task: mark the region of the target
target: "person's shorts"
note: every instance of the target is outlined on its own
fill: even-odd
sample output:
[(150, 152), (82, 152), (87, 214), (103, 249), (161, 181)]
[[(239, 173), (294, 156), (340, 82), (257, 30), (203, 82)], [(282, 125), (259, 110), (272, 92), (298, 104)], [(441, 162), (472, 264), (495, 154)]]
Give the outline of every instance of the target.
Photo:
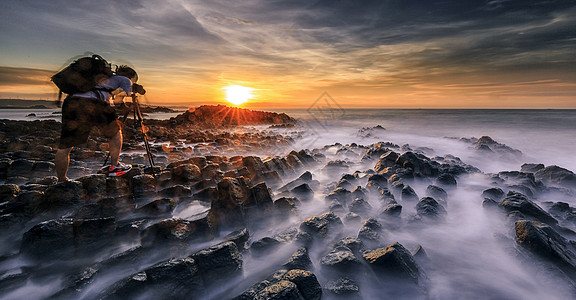
[(69, 97), (64, 100), (62, 108), (62, 128), (59, 148), (63, 149), (71, 147), (78, 146), (87, 142), (91, 130), (95, 127), (99, 128), (102, 134), (109, 138), (113, 137), (121, 128), (115, 110), (106, 102), (100, 99)]

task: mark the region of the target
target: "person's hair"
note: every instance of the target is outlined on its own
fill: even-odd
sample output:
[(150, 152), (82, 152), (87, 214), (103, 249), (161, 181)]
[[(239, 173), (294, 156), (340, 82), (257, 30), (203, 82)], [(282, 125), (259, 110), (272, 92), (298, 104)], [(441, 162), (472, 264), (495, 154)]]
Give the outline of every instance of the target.
[(130, 79), (134, 79), (134, 82), (137, 82), (138, 78), (138, 76), (135, 70), (132, 68), (126, 65), (121, 65), (120, 67), (119, 65), (116, 71), (116, 75), (124, 76)]

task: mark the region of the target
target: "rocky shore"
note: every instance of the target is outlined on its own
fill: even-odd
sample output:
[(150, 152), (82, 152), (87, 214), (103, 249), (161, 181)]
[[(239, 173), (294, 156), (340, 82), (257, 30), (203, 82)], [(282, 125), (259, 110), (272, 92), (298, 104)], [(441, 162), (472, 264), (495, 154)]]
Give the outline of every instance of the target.
[[(452, 155), (432, 156), (433, 149), (420, 149), (384, 141), (370, 145), (334, 144), (314, 149), (293, 149), (302, 133), (295, 120), (286, 115), (211, 106), (194, 109), (168, 121), (147, 120), (145, 129), (132, 126), (128, 121), (124, 129), (126, 140), (122, 161), (135, 165), (133, 171), (121, 177), (108, 177), (100, 171), (106, 148), (105, 141), (94, 135), (85, 147), (72, 152), (70, 182), (55, 184), (53, 158), (59, 135), (60, 123), (48, 120), (31, 122), (0, 120), (0, 271), (0, 298), (89, 299), (425, 299), (435, 296), (438, 270), (446, 267), (442, 258), (449, 245), (427, 242), (422, 234), (435, 235), (435, 229), (448, 227), (462, 212), (462, 192), (470, 193), (472, 208), (505, 224), (496, 237), (488, 237), (509, 251), (509, 256), (542, 272), (543, 276), (566, 287), (568, 297), (576, 297), (576, 208), (559, 199), (573, 199), (576, 192), (576, 174), (564, 168), (534, 163), (523, 164), (521, 169), (488, 174)], [(486, 159), (522, 159), (522, 152), (485, 137), (458, 140)], [(149, 167), (140, 139), (142, 129), (149, 135), (157, 166)], [(484, 291), (492, 298), (517, 298), (504, 289)], [(384, 135), (386, 128), (360, 128), (361, 135)]]

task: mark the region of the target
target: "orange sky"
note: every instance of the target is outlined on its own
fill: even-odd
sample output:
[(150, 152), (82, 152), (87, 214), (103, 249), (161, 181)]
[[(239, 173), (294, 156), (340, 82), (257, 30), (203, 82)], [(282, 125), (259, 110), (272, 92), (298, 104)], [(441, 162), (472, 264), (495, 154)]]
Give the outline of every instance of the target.
[(223, 87), (231, 84), (253, 88), (255, 97), (242, 106), (256, 108), (307, 108), (326, 91), (343, 108), (576, 108), (576, 11), (576, 5), (565, 2), (531, 5), (529, 1), (436, 1), (405, 4), (392, 1), (276, 1), (250, 0), (241, 4), (216, 1), (208, 3), (184, 0), (161, 3), (150, 0), (136, 0), (129, 4), (104, 1), (105, 5), (86, 2), (62, 5), (55, 1), (11, 1), (6, 4), (0, 14), (0, 98), (55, 99), (58, 91), (49, 81), (50, 76), (73, 58), (88, 52), (100, 54), (113, 63), (133, 65), (139, 73), (140, 82), (148, 91), (145, 100), (152, 104), (191, 106), (226, 103)]

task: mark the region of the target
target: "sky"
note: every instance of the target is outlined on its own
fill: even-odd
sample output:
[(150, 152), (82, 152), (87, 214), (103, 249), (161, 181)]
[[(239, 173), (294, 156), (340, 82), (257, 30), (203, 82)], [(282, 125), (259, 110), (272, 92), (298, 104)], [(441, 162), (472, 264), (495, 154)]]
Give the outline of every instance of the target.
[(0, 98), (41, 99), (57, 99), (57, 89), (50, 81), (50, 76), (76, 58), (93, 53), (99, 54), (114, 64), (127, 64), (134, 67), (148, 92), (145, 100), (152, 104), (191, 106), (226, 103), (224, 88), (230, 84), (253, 88), (254, 98), (242, 106), (258, 108), (306, 108), (322, 103), (348, 108), (576, 108), (576, 0), (245, 0), (241, 1), (227, 0), (198, 1), (188, 0), (0, 0)]

